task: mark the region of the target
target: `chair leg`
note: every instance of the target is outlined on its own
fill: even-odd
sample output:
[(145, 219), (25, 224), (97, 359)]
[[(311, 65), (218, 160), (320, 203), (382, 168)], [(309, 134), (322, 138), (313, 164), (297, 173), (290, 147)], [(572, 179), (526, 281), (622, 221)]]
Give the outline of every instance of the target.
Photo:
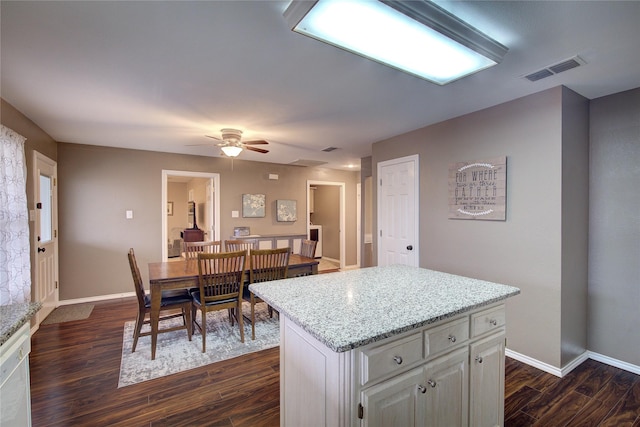
[(231, 326), (234, 326), (234, 315), (235, 317), (234, 309), (230, 309), (232, 308), (228, 309), (228, 315)]
[(236, 310), (238, 323), (239, 325), (240, 330), (241, 342), (244, 343), (244, 328), (242, 310), (242, 298), (239, 298), (238, 302), (238, 306)]
[(191, 316), (192, 326), (191, 324), (192, 329), (192, 333), (195, 332), (196, 318), (197, 318), (196, 314), (197, 310), (196, 304), (192, 303), (191, 308)]
[(139, 336), (140, 336), (142, 325), (143, 327), (145, 315), (146, 314), (144, 310), (139, 310), (136, 320), (136, 325), (135, 325), (133, 341), (132, 348), (132, 353), (135, 352)]
[(205, 353), (206, 351), (206, 306), (202, 305), (204, 306), (201, 306), (202, 319), (201, 332), (202, 330), (201, 336), (202, 334), (202, 343), (203, 347), (202, 348), (202, 352)]
[(183, 313), (183, 318), (186, 318), (185, 323), (187, 330), (188, 337), (189, 341), (192, 341), (193, 327), (192, 319), (191, 314), (191, 304), (187, 304), (189, 305), (183, 305), (182, 311)]
[(250, 301), (251, 307), (251, 316), (252, 336), (252, 340), (255, 340), (255, 297), (253, 293), (251, 293)]

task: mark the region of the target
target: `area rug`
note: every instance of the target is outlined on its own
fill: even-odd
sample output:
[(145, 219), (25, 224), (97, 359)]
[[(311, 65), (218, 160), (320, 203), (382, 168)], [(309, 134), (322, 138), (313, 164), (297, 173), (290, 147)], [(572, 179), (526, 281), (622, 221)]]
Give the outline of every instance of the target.
[(51, 312), (41, 324), (44, 325), (74, 321), (79, 320), (83, 320), (89, 317), (94, 307), (94, 304), (77, 304), (73, 305), (67, 305), (58, 307)]
[[(155, 360), (151, 360), (151, 336), (139, 337), (135, 353), (131, 352), (135, 321), (126, 322), (124, 327), (122, 355), (118, 388), (169, 375), (250, 353), (279, 346), (279, 321), (276, 313), (270, 318), (265, 304), (258, 304), (256, 308), (256, 340), (251, 340), (251, 324), (245, 319), (244, 329), (245, 342), (241, 344), (238, 324), (231, 327), (226, 310), (207, 313), (207, 328), (206, 353), (202, 353), (202, 340), (200, 332), (196, 329), (190, 343), (186, 330), (181, 330), (158, 334)], [(168, 327), (182, 322), (181, 317), (162, 322), (161, 327)], [(250, 317), (250, 304), (243, 303), (243, 314)], [(198, 310), (196, 319), (202, 318)], [(143, 331), (148, 330), (148, 325), (144, 325)]]

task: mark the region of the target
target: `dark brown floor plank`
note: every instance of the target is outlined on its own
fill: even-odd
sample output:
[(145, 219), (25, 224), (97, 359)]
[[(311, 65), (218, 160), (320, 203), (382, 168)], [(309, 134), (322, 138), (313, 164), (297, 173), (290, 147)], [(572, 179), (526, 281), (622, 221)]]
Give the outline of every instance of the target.
[[(148, 426), (171, 426), (270, 427), (279, 425), (279, 348), (270, 349), (123, 388), (117, 388), (120, 365), (124, 322), (135, 319), (137, 304), (134, 297), (96, 303), (91, 316), (86, 320), (43, 326), (32, 336), (32, 352), (30, 357), (33, 427), (102, 426), (135, 427)], [(562, 379), (507, 357), (505, 363), (505, 425), (509, 427), (546, 426), (619, 426), (640, 427), (640, 376), (589, 359)]]
[(600, 425), (602, 427), (632, 427), (640, 414), (640, 380), (636, 379), (633, 386), (628, 391), (616, 405), (613, 410), (609, 413), (605, 419)]

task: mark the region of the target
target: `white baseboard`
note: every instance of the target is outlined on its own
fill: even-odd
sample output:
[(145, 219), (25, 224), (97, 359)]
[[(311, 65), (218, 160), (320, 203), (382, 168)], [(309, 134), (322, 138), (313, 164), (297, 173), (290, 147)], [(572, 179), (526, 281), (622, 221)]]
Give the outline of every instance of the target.
[(616, 359), (597, 353), (589, 351), (589, 358), (624, 370), (635, 374), (640, 375), (640, 366), (631, 364), (620, 360)]
[(514, 351), (506, 348), (505, 353), (506, 356), (514, 359), (526, 364), (534, 367), (551, 374), (560, 377), (562, 376), (562, 370), (546, 363)]
[(577, 357), (564, 367), (561, 369), (509, 349), (505, 349), (505, 355), (521, 362), (539, 369), (556, 376), (563, 377), (569, 373), (587, 359), (591, 359), (640, 375), (640, 367), (629, 363), (596, 353), (590, 351), (586, 351)]
[(113, 294), (81, 298), (65, 300), (58, 301), (58, 306), (85, 303), (101, 301), (115, 299), (132, 297), (136, 296), (135, 292), (126, 292), (128, 293)]

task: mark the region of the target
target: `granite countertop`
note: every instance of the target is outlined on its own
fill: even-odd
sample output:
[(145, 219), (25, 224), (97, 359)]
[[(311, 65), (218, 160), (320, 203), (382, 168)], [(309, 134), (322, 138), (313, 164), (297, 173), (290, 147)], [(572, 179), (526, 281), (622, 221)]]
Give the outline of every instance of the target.
[(447, 318), (500, 301), (520, 293), (519, 288), (420, 268), (399, 265), (375, 267), (253, 284), (249, 288), (257, 295), (335, 352), (343, 352)]
[(40, 302), (31, 302), (29, 303), (20, 303), (0, 306), (0, 345), (4, 344), (8, 339), (35, 315), (42, 305)]

